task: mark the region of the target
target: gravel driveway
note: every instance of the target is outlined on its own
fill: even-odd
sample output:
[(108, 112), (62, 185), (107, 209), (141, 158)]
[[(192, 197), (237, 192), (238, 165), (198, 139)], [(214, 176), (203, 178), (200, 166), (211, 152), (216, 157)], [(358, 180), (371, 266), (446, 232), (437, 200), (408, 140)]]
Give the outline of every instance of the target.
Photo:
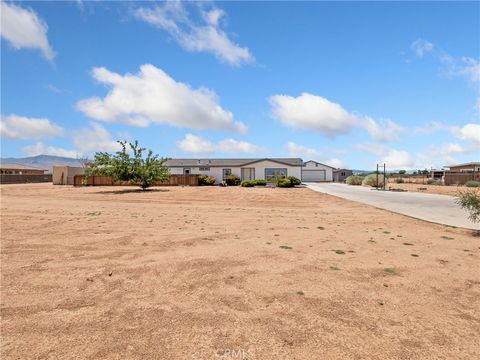
[(315, 191), (374, 206), (383, 209), (424, 220), (436, 223), (453, 226), (472, 229), (480, 229), (480, 225), (472, 223), (468, 218), (467, 213), (460, 208), (455, 202), (455, 197), (446, 195), (428, 194), (409, 192), (378, 191), (373, 189), (361, 186), (350, 186), (345, 184), (331, 183), (305, 183), (309, 188)]

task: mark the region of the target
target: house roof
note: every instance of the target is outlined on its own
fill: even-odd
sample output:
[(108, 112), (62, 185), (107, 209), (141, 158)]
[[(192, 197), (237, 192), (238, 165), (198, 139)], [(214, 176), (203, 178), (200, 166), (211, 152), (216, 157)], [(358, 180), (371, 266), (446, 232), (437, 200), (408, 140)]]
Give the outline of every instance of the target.
[(309, 161), (305, 161), (303, 165), (304, 165), (309, 162), (311, 162), (324, 166), (329, 167), (333, 169), (337, 169), (336, 168), (326, 164), (322, 163), (312, 160), (307, 160)]
[(290, 166), (303, 166), (303, 160), (299, 158), (246, 158), (242, 159), (236, 158), (225, 158), (223, 159), (170, 159), (166, 161), (165, 165), (169, 167), (224, 167), (228, 166), (233, 167), (240, 167), (253, 164), (258, 162), (265, 161), (271, 161)]
[(0, 164), (0, 168), (2, 169), (6, 169), (25, 170), (39, 170), (46, 171), (46, 170), (39, 168), (16, 163), (11, 163), (1, 162)]
[(463, 166), (475, 166), (480, 165), (480, 162), (470, 162), (468, 163), (458, 164), (447, 166), (443, 166), (446, 168), (456, 167)]

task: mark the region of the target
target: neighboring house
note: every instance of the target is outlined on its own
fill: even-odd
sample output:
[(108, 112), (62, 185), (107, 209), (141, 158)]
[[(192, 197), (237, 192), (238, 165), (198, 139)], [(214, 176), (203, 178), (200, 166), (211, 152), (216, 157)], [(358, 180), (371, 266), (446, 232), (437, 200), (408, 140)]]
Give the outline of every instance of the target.
[(442, 180), (444, 176), (445, 172), (445, 170), (438, 170), (434, 169), (430, 171), (430, 178), (434, 180)]
[(329, 182), (333, 181), (333, 172), (335, 168), (328, 165), (324, 164), (311, 160), (303, 163), (301, 180), (304, 182)]
[(212, 176), (216, 179), (216, 183), (221, 183), (228, 175), (236, 175), (242, 180), (246, 180), (265, 179), (267, 182), (272, 180), (275, 176), (294, 176), (301, 179), (302, 173), (303, 160), (299, 158), (267, 158), (253, 159), (170, 159), (166, 161), (166, 166), (169, 167), (171, 174), (175, 175), (182, 174), (192, 174)]
[(52, 179), (53, 185), (74, 185), (74, 175), (85, 175), (85, 168), (81, 167), (63, 166), (53, 166), (53, 175)]
[(457, 171), (462, 172), (480, 172), (480, 162), (471, 162), (469, 163), (460, 164), (456, 165), (447, 166), (443, 167), (448, 170), (453, 172)]
[(344, 169), (335, 169), (333, 172), (333, 181), (336, 182), (345, 182), (347, 177), (351, 176), (353, 174), (352, 170)]
[(1, 163), (0, 166), (0, 174), (5, 175), (44, 175), (44, 174), (46, 170), (34, 167), (13, 163)]

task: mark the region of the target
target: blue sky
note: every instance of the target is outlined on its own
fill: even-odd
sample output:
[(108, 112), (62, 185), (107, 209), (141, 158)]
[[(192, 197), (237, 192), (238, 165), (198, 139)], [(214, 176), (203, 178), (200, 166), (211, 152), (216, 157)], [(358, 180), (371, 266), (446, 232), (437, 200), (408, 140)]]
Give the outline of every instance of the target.
[(186, 3), (120, 2), (2, 2), (1, 53), (1, 148), (3, 157), (45, 154), (72, 156), (91, 155), (96, 151), (114, 151), (118, 139), (135, 140), (165, 157), (300, 157), (352, 168), (373, 168), (378, 161), (393, 169), (439, 167), (455, 162), (478, 161), (480, 157), (480, 2), (216, 2)]

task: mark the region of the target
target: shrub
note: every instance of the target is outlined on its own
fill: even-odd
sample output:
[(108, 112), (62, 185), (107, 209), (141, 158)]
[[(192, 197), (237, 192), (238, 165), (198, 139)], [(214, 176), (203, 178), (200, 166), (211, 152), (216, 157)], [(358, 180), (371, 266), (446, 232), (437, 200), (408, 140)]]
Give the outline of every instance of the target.
[[(364, 186), (369, 186), (373, 187), (377, 186), (377, 174), (373, 173), (368, 175), (363, 179), (362, 184)], [(385, 179), (383, 175), (384, 174), (378, 174), (378, 186), (383, 188)]]
[(266, 180), (262, 179), (256, 179), (258, 180), (253, 180), (254, 185), (257, 186), (266, 186), (267, 182), (266, 184)]
[(404, 179), (402, 178), (396, 178), (395, 181), (398, 185), (399, 184), (404, 183)]
[(202, 175), (198, 176), (198, 184), (201, 186), (210, 186), (215, 184), (216, 180), (215, 178), (210, 176), (205, 175)]
[(441, 180), (428, 179), (426, 182), (427, 184), (432, 185), (442, 185), (442, 184)]
[(227, 184), (229, 186), (236, 186), (240, 184), (240, 178), (238, 176), (234, 175), (230, 175), (225, 178), (226, 185)]
[(293, 187), (294, 186), (299, 185), (301, 184), (301, 180), (293, 176), (288, 176), (287, 179), (289, 179)]
[(277, 184), (278, 187), (286, 188), (293, 187), (293, 185), (291, 181), (287, 178), (282, 178), (284, 179), (280, 179)]
[(480, 182), (478, 181), (469, 181), (465, 183), (465, 186), (470, 187), (480, 187)]
[(469, 191), (459, 192), (459, 197), (456, 201), (458, 205), (465, 210), (469, 212), (469, 217), (471, 221), (475, 223), (480, 222), (480, 193), (479, 189), (474, 189)]
[(255, 184), (255, 182), (251, 180), (245, 180), (241, 182), (241, 186), (244, 187), (253, 187)]
[(362, 184), (364, 177), (359, 175), (352, 175), (348, 177), (347, 176), (346, 183), (349, 185), (362, 185)]

